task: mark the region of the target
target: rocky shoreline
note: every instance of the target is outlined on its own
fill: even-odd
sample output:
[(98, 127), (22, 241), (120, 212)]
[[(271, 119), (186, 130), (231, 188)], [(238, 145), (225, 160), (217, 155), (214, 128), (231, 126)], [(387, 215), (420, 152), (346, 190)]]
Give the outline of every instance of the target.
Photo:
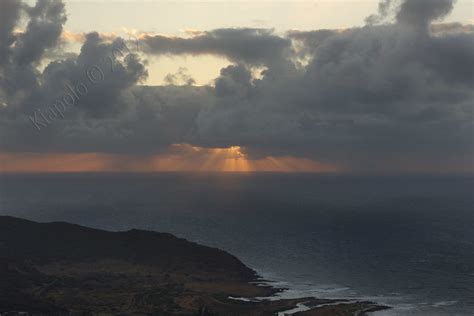
[[(196, 244), (169, 234), (137, 230), (122, 232), (109, 232), (67, 223), (39, 223), (6, 216), (0, 216), (0, 294), (0, 315), (133, 315), (274, 315), (293, 310), (299, 304), (304, 304), (309, 310), (296, 312), (292, 315), (361, 315), (365, 313), (388, 308), (372, 302), (359, 302), (310, 298), (271, 300), (251, 300), (256, 297), (269, 297), (281, 290), (268, 286), (257, 285), (258, 275), (235, 257), (221, 250)], [(248, 301), (232, 299), (232, 297), (248, 298)]]

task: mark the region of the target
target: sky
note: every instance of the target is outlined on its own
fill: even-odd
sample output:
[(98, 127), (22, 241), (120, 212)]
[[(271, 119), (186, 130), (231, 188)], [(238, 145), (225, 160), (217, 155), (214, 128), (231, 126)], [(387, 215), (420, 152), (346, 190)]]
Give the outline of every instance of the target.
[[(343, 0), (303, 1), (299, 0), (287, 1), (250, 1), (246, 0), (228, 1), (129, 1), (98, 1), (66, 0), (68, 19), (64, 28), (74, 33), (97, 31), (113, 33), (129, 38), (130, 34), (144, 32), (163, 34), (171, 36), (184, 36), (188, 30), (198, 30), (203, 31), (224, 28), (250, 27), (255, 28), (271, 28), (281, 35), (290, 30), (341, 29), (364, 25), (365, 18), (377, 10), (378, 0)], [(217, 77), (221, 68), (229, 64), (228, 60), (214, 56), (171, 56), (161, 56), (149, 59), (147, 84), (162, 84), (167, 74), (176, 72), (185, 66), (198, 84), (203, 85), (207, 84)], [(458, 0), (451, 13), (443, 22), (474, 23), (473, 0)], [(133, 10), (129, 9), (133, 2)]]
[(0, 3), (0, 172), (175, 171), (310, 172), (364, 172), (373, 173), (414, 172), (445, 173), (474, 171), (473, 159), (474, 1), (469, 0), (261, 1), (153, 1), (5, 0)]

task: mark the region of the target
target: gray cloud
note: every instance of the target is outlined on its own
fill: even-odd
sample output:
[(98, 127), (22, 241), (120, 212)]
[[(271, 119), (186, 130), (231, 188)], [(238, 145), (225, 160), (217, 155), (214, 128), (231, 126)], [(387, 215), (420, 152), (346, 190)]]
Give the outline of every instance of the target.
[(383, 21), (389, 16), (391, 11), (391, 7), (394, 1), (395, 0), (381, 0), (378, 5), (378, 13), (376, 14), (370, 15), (370, 16), (366, 18), (366, 23), (370, 25), (381, 23)]
[(188, 85), (192, 85), (196, 82), (195, 81), (188, 73), (188, 69), (184, 67), (180, 67), (176, 73), (171, 73), (166, 75), (164, 79), (165, 83), (172, 85), (178, 85), (183, 84)]
[[(5, 151), (96, 151), (122, 153), (146, 154), (166, 151), (170, 144), (183, 143), (207, 147), (242, 146), (251, 159), (271, 155), (294, 155), (336, 164), (355, 171), (378, 171), (425, 168), (432, 170), (473, 170), (474, 58), (474, 33), (471, 27), (458, 24), (431, 24), (450, 12), (453, 1), (381, 1), (380, 11), (365, 27), (341, 30), (291, 31), (284, 36), (262, 29), (223, 29), (206, 32), (191, 38), (145, 37), (146, 54), (212, 54), (226, 57), (234, 63), (222, 69), (212, 86), (196, 87), (191, 85), (154, 87), (136, 86), (146, 75), (146, 63), (130, 52), (118, 57), (114, 74), (105, 79), (62, 119), (38, 132), (31, 126), (28, 116), (38, 103), (52, 102), (64, 92), (63, 83), (74, 85), (85, 79), (84, 70), (110, 56), (110, 52), (122, 45), (120, 39), (110, 42), (93, 33), (88, 35), (79, 55), (52, 62), (40, 73), (30, 57), (28, 66), (20, 65), (9, 43), (1, 47), (9, 61), (2, 64), (2, 76), (14, 70), (17, 77), (30, 78), (26, 89), (14, 79), (10, 87), (4, 78), (1, 97), (9, 105), (0, 109), (1, 149)], [(2, 44), (18, 40), (12, 32), (14, 22), (2, 24), (2, 34), (7, 34)], [(169, 76), (169, 84), (187, 81), (184, 71)], [(45, 19), (56, 25), (63, 20), (45, 15)], [(390, 14), (394, 17), (393, 23), (382, 23)]]
[(400, 6), (399, 10), (396, 16), (398, 22), (413, 25), (425, 27), (434, 21), (442, 18), (449, 14), (453, 8), (455, 0), (410, 0), (408, 1), (403, 1)]
[(15, 40), (15, 36), (13, 33), (14, 28), (18, 21), (20, 14), (21, 2), (14, 0), (6, 0), (0, 2), (0, 66), (5, 64), (9, 54), (10, 47)]
[(47, 49), (56, 46), (64, 24), (66, 22), (65, 7), (61, 0), (43, 0), (38, 2), (34, 7), (25, 6), (25, 10), (29, 18), (29, 21), (25, 32), (19, 35), (15, 42), (14, 52), (16, 61), (20, 65), (33, 63), (39, 61)]
[[(0, 44), (1, 63), (0, 68), (0, 97), (2, 97), (2, 103), (9, 105), (7, 112), (15, 112), (29, 102), (28, 95), (33, 91), (37, 90), (40, 83), (38, 75), (37, 65), (41, 62), (44, 54), (48, 49), (52, 49), (56, 46), (66, 19), (63, 2), (57, 0), (43, 0), (37, 2), (35, 6), (31, 7), (18, 1), (8, 1), (2, 2), (2, 14), (8, 15), (6, 22), (2, 22), (0, 33), (2, 37)], [(26, 31), (15, 34), (14, 29), (20, 21), (21, 14), (27, 15), (28, 21)]]
[(424, 29), (428, 29), (428, 26), (434, 21), (442, 19), (452, 11), (455, 1), (456, 0), (380, 0), (378, 7), (378, 12), (366, 18), (366, 23), (369, 25), (379, 24), (387, 21), (393, 18), (400, 24), (413, 26)]
[(228, 58), (233, 61), (244, 62), (251, 64), (264, 64), (276, 60), (280, 60), (290, 47), (290, 40), (277, 36), (270, 30), (266, 29), (246, 28), (240, 29), (219, 29), (201, 33), (191, 38), (169, 37), (159, 35), (153, 36), (145, 36), (140, 40), (140, 44), (144, 51), (150, 54), (159, 55), (165, 54), (178, 55), (194, 55), (209, 54), (216, 55)]
[[(128, 106), (122, 97), (125, 91), (147, 77), (147, 72), (144, 64), (136, 54), (130, 52), (124, 44), (123, 40), (118, 38), (111, 42), (102, 40), (97, 33), (89, 33), (86, 38), (80, 53), (77, 57), (50, 63), (45, 69), (42, 75), (44, 79), (41, 92), (46, 95), (41, 98), (51, 103), (55, 100), (47, 97), (60, 93), (64, 93), (66, 84), (75, 87), (79, 83), (89, 83), (88, 91), (75, 106), (76, 113), (91, 117), (100, 118), (112, 117)], [(91, 82), (90, 74), (98, 79)], [(88, 71), (93, 72), (88, 75)]]

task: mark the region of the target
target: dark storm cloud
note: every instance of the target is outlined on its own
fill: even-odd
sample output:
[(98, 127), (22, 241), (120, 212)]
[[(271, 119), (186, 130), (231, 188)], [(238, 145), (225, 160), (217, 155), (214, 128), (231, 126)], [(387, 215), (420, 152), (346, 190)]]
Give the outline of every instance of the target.
[[(57, 0), (41, 0), (31, 7), (18, 1), (14, 3), (2, 2), (2, 9), (10, 11), (9, 15), (17, 17), (6, 23), (2, 23), (2, 32), (1, 50), (3, 58), (0, 68), (0, 115), (2, 134), (1, 142), (3, 150), (38, 151), (47, 151), (53, 148), (59, 150), (69, 148), (74, 152), (74, 145), (79, 150), (86, 142), (71, 143), (68, 137), (70, 128), (85, 127), (96, 127), (95, 132), (114, 136), (104, 131), (118, 113), (127, 109), (131, 95), (128, 89), (148, 76), (144, 63), (124, 45), (124, 41), (119, 38), (112, 41), (102, 40), (96, 32), (88, 34), (79, 54), (65, 54), (63, 59), (53, 60), (41, 71), (36, 67), (45, 60), (44, 55), (52, 50), (57, 49), (66, 18), (64, 4)], [(21, 13), (26, 19), (26, 30), (14, 33), (14, 28), (18, 26)], [(90, 136), (94, 141), (89, 144), (96, 149), (98, 147), (92, 143), (99, 137)]]
[(454, 6), (455, 0), (381, 0), (378, 6), (378, 13), (370, 16), (366, 19), (366, 23), (370, 25), (377, 24), (385, 21), (393, 16), (398, 23), (424, 28), (426, 28), (432, 22), (441, 19), (450, 13)]
[(157, 55), (167, 54), (176, 55), (195, 55), (208, 54), (217, 55), (228, 58), (233, 61), (245, 62), (251, 64), (264, 64), (276, 59), (280, 59), (286, 50), (290, 48), (290, 40), (275, 35), (271, 30), (263, 29), (244, 28), (240, 29), (219, 29), (202, 33), (190, 38), (168, 37), (159, 35), (153, 36), (144, 36), (140, 41), (140, 45), (147, 53)]
[(36, 6), (32, 7), (25, 6), (25, 10), (29, 18), (29, 21), (25, 32), (19, 35), (16, 41), (13, 49), (16, 60), (19, 65), (30, 64), (39, 61), (47, 49), (56, 46), (64, 24), (66, 21), (65, 8), (61, 0), (44, 0), (37, 2)]
[[(64, 24), (66, 20), (64, 8), (64, 4), (58, 0), (43, 0), (37, 2), (35, 6), (31, 7), (18, 1), (9, 1), (1, 2), (2, 15), (6, 14), (6, 22), (2, 20), (0, 33), (2, 37), (0, 41), (0, 54), (1, 59), (0, 70), (0, 96), (4, 105), (9, 104), (7, 111), (11, 115), (28, 102), (29, 94), (37, 89), (40, 83), (37, 67), (46, 51), (56, 46)], [(15, 28), (18, 24), (21, 14), (27, 17), (28, 21), (25, 32), (15, 32)]]
[(398, 22), (421, 26), (425, 27), (426, 26), (433, 21), (444, 17), (452, 11), (455, 0), (411, 0), (409, 1), (403, 1), (400, 6), (399, 10), (396, 16)]
[[(42, 73), (43, 85), (39, 93), (42, 93), (41, 100), (55, 101), (47, 97), (67, 92), (66, 85), (75, 88), (80, 84), (87, 85), (87, 92), (80, 97), (74, 109), (77, 114), (98, 118), (111, 118), (127, 106), (122, 93), (140, 81), (146, 78), (147, 72), (144, 65), (136, 54), (130, 52), (122, 39), (118, 38), (111, 42), (102, 40), (97, 33), (89, 33), (86, 38), (80, 53), (77, 57), (51, 62)], [(48, 101), (43, 101), (44, 105)]]
[[(468, 27), (458, 28), (459, 32), (442, 32), (443, 26), (437, 26), (436, 34), (427, 33), (429, 23), (446, 15), (452, 6), (451, 1), (408, 1), (399, 3), (399, 11), (395, 13), (396, 23), (369, 26), (341, 31), (325, 30), (306, 32), (290, 32), (287, 36), (303, 46), (297, 54), (311, 57), (308, 63), (296, 76), (265, 77), (261, 80), (253, 80), (241, 74), (236, 84), (223, 74), (217, 79), (215, 92), (219, 96), (212, 110), (201, 111), (198, 124), (201, 137), (209, 144), (223, 146), (233, 143), (246, 146), (248, 153), (255, 156), (292, 153), (330, 162), (336, 161), (350, 169), (370, 170), (415, 165), (431, 164), (441, 167), (456, 164), (461, 168), (472, 169), (473, 131), (474, 37)], [(223, 96), (217, 84), (223, 80), (234, 84), (232, 91), (242, 91), (246, 97), (240, 100), (229, 93)]]
[(21, 4), (22, 3), (16, 0), (5, 0), (0, 2), (0, 65), (3, 65), (8, 57), (10, 45), (14, 42), (15, 38), (13, 32), (14, 28), (18, 21), (20, 13)]
[[(283, 36), (261, 29), (222, 29), (201, 33), (190, 38), (170, 38), (162, 36), (148, 36), (140, 46), (150, 55), (171, 54), (212, 54), (228, 58), (233, 64), (223, 68), (212, 86), (194, 87), (184, 70), (168, 78), (171, 85), (159, 87), (140, 87), (135, 84), (146, 77), (145, 63), (131, 52), (117, 58), (116, 71), (101, 82), (61, 119), (38, 132), (31, 125), (28, 118), (36, 104), (52, 102), (63, 93), (65, 82), (73, 86), (85, 79), (83, 71), (105, 59), (123, 42), (106, 40), (94, 32), (88, 35), (78, 56), (52, 61), (41, 73), (34, 65), (38, 57), (22, 58), (13, 42), (23, 40), (13, 34), (14, 22), (2, 23), (2, 46), (7, 62), (2, 64), (0, 101), (9, 104), (0, 108), (2, 149), (12, 151), (95, 151), (145, 154), (164, 151), (170, 144), (181, 143), (212, 147), (243, 146), (250, 158), (272, 155), (295, 155), (336, 164), (350, 170), (392, 170), (428, 167), (432, 170), (473, 170), (474, 58), (474, 34), (471, 26), (458, 24), (433, 24), (448, 14), (452, 8), (454, 1), (381, 1), (378, 14), (370, 17), (365, 27), (342, 30), (292, 31)], [(42, 25), (62, 25), (62, 18), (42, 13)], [(41, 49), (29, 44), (42, 54), (52, 48), (50, 39)], [(59, 8), (58, 1), (49, 1), (47, 6)], [(30, 21), (35, 19), (30, 9), (26, 11)], [(12, 12), (20, 11), (10, 2)], [(18, 83), (20, 77), (29, 79)], [(179, 81), (187, 85), (175, 86)], [(28, 60), (25, 66), (19, 60)], [(27, 38), (28, 28), (22, 37)]]

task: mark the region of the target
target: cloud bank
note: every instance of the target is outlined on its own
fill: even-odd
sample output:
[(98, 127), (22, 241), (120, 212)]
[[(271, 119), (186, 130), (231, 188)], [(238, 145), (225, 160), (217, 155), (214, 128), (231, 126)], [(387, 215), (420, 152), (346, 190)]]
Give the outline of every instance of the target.
[[(472, 26), (459, 24), (436, 24), (453, 9), (454, 0), (381, 0), (378, 12), (367, 18), (365, 27), (339, 30), (292, 31), (280, 36), (269, 29), (220, 29), (197, 33), (190, 37), (142, 36), (140, 40), (141, 53), (124, 49), (122, 39), (103, 38), (97, 33), (88, 34), (78, 54), (64, 52), (60, 41), (66, 19), (65, 6), (60, 0), (43, 0), (31, 7), (14, 0), (0, 1), (0, 152), (80, 153), (96, 152), (145, 156), (168, 152), (173, 144), (188, 144), (205, 148), (240, 146), (247, 157), (256, 160), (271, 156), (296, 156), (334, 165), (350, 171), (473, 171), (474, 37)], [(233, 64), (222, 69), (212, 85), (197, 87), (184, 71), (170, 76), (166, 86), (153, 87), (139, 85), (147, 76), (146, 57), (164, 55), (204, 55), (226, 57)], [(35, 111), (53, 104), (65, 93), (66, 85), (74, 87), (87, 80), (86, 68), (101, 66), (105, 77), (95, 85), (90, 85), (87, 93), (65, 112), (65, 116), (39, 131), (32, 126), (30, 117)], [(21, 33), (15, 32), (15, 26), (26, 20), (26, 30)], [(174, 85), (181, 80), (185, 85)]]

